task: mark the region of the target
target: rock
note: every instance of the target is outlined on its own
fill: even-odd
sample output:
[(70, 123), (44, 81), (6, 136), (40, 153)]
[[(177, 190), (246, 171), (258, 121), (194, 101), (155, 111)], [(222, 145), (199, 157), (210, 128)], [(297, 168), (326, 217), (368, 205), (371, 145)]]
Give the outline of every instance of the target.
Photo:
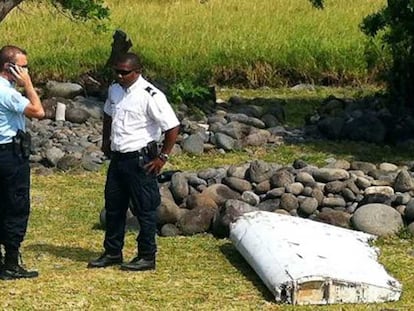
[(230, 177), (236, 177), (242, 179), (247, 179), (247, 170), (249, 169), (250, 165), (250, 163), (245, 163), (245, 164), (237, 166), (238, 165), (232, 165), (228, 168), (227, 172), (227, 176)]
[(202, 137), (198, 134), (193, 134), (191, 135), (185, 139), (183, 141), (181, 145), (184, 151), (190, 154), (193, 154), (198, 155), (203, 153), (204, 147), (204, 141)]
[(92, 155), (88, 154), (84, 154), (81, 160), (81, 165), (85, 170), (93, 172), (95, 171), (99, 171), (101, 168), (102, 161), (101, 161)]
[(66, 109), (65, 115), (65, 119), (70, 122), (74, 123), (81, 124), (85, 122), (90, 118), (90, 114), (85, 110), (81, 108), (73, 108), (69, 109)]
[(81, 85), (75, 83), (63, 82), (52, 81), (48, 81), (46, 84), (46, 90), (48, 94), (48, 96), (53, 97), (53, 96), (58, 97), (68, 98), (72, 98), (82, 93), (83, 89)]
[(398, 174), (395, 180), (394, 185), (394, 190), (400, 192), (406, 192), (414, 189), (414, 184), (412, 179), (410, 175), (407, 170), (401, 170)]
[(192, 209), (201, 208), (206, 208), (217, 209), (218, 207), (217, 203), (209, 196), (204, 193), (195, 193), (197, 194), (192, 194), (186, 197), (186, 208), (190, 210)]
[(342, 211), (337, 211), (330, 209), (325, 209), (319, 213), (314, 219), (314, 220), (329, 224), (340, 227), (348, 229), (351, 229), (351, 219), (352, 215)]
[(65, 155), (57, 161), (56, 166), (58, 169), (65, 172), (80, 167), (81, 163), (80, 159), (79, 159), (72, 155)]
[(351, 164), (351, 169), (354, 170), (360, 170), (364, 172), (366, 174), (376, 169), (376, 166), (373, 164), (368, 162), (358, 161), (353, 161)]
[(285, 169), (280, 169), (273, 175), (271, 176), (270, 181), (272, 188), (285, 187), (288, 185), (293, 183), (295, 179), (294, 175), (287, 170)]
[(178, 221), (177, 226), (181, 231), (185, 235), (191, 235), (208, 231), (211, 225), (214, 216), (217, 210), (207, 207), (198, 207), (185, 213)]
[(213, 235), (219, 238), (224, 238), (229, 236), (229, 225), (238, 217), (245, 213), (258, 210), (256, 208), (244, 202), (236, 200), (230, 199), (225, 202), (225, 204), (223, 207), (215, 216), (213, 220), (212, 229)]
[(187, 179), (184, 173), (178, 172), (174, 174), (173, 175), (171, 179), (170, 189), (176, 202), (180, 204), (189, 193), (189, 189), (187, 181)]
[(312, 214), (317, 210), (318, 206), (318, 202), (315, 198), (309, 197), (307, 197), (299, 203), (298, 213), (308, 216)]
[(227, 200), (240, 198), (240, 194), (231, 189), (227, 186), (222, 184), (215, 184), (206, 188), (202, 193), (207, 196), (213, 199), (216, 203), (219, 206), (223, 205)]
[(407, 223), (412, 223), (414, 220), (414, 199), (409, 199), (411, 200), (407, 203), (406, 208), (404, 212), (404, 218), (406, 219)]
[(260, 202), (260, 198), (258, 195), (251, 191), (244, 191), (240, 199), (241, 200), (244, 202), (248, 203), (250, 205), (255, 206), (259, 204)]
[(253, 161), (252, 161), (248, 170), (247, 171), (247, 175), (251, 182), (258, 183), (258, 184), (264, 181), (269, 179), (276, 171), (278, 167), (273, 166), (270, 164), (260, 160), (255, 160)]
[(384, 163), (386, 162), (379, 164), (379, 169), (383, 171), (389, 172), (393, 172), (398, 170), (398, 166), (394, 165), (396, 164), (388, 163)]
[(290, 193), (283, 193), (280, 200), (280, 208), (290, 211), (298, 208), (299, 204), (297, 197)]
[(163, 225), (160, 231), (160, 235), (164, 237), (172, 237), (181, 235), (183, 233), (173, 224), (168, 223), (164, 225)]
[(322, 202), (322, 206), (334, 208), (335, 207), (344, 207), (346, 206), (346, 202), (345, 201), (342, 197), (338, 196), (339, 197), (325, 197)]
[(280, 208), (280, 204), (281, 200), (279, 199), (268, 199), (266, 200), (261, 202), (257, 205), (256, 206), (257, 210), (270, 212), (274, 212), (276, 210)]
[(222, 181), (222, 183), (228, 186), (232, 189), (240, 193), (251, 190), (252, 188), (252, 186), (247, 180), (235, 177), (225, 177)]
[(324, 182), (326, 183), (331, 181), (340, 180), (344, 180), (349, 178), (349, 172), (343, 169), (325, 168), (320, 168), (322, 169), (315, 170), (313, 173), (313, 177), (314, 177), (316, 181)]
[(165, 197), (161, 197), (161, 203), (156, 212), (157, 216), (157, 224), (159, 225), (163, 225), (168, 223), (175, 224), (179, 221), (178, 220), (188, 211), (185, 209), (180, 209), (176, 203), (170, 199)]
[(368, 233), (380, 236), (386, 236), (396, 234), (400, 231), (403, 226), (403, 221), (401, 215), (393, 208), (387, 205), (374, 203), (372, 204), (368, 204), (360, 207), (356, 210), (351, 219), (352, 224), (355, 229)]
[(269, 131), (265, 130), (256, 130), (254, 131), (253, 131), (242, 140), (242, 145), (245, 146), (260, 146), (265, 145), (268, 141), (271, 135)]
[(75, 108), (79, 108), (84, 110), (87, 111), (91, 118), (97, 119), (99, 120), (103, 118), (103, 112), (104, 102), (97, 99), (99, 98), (78, 96), (74, 98), (74, 103), (73, 105)]
[(306, 186), (308, 185), (312, 185), (316, 182), (315, 181), (312, 175), (306, 172), (300, 172), (296, 175), (295, 180), (297, 182), (299, 182)]
[(285, 186), (286, 190), (287, 193), (291, 193), (295, 195), (300, 195), (304, 189), (304, 185), (298, 182), (293, 182), (295, 183), (288, 184)]
[(215, 142), (218, 148), (222, 148), (226, 151), (230, 151), (234, 149), (235, 149), (236, 145), (235, 140), (231, 137), (225, 134), (221, 133), (217, 133), (213, 136), (215, 137)]
[(392, 197), (390, 196), (394, 195), (394, 190), (392, 187), (386, 186), (373, 186), (365, 189), (364, 193), (365, 195), (376, 194), (382, 194), (388, 197)]
[(273, 198), (280, 198), (285, 192), (285, 187), (277, 187), (279, 188), (274, 188), (266, 192), (266, 198), (272, 199)]
[(334, 194), (338, 194), (342, 192), (343, 189), (345, 189), (346, 185), (345, 183), (337, 180), (326, 183), (326, 184), (324, 188), (324, 192), (327, 194), (330, 193)]
[(52, 148), (47, 150), (46, 153), (46, 158), (49, 164), (50, 165), (54, 167), (56, 166), (59, 161), (65, 154), (62, 150), (56, 147), (52, 147)]

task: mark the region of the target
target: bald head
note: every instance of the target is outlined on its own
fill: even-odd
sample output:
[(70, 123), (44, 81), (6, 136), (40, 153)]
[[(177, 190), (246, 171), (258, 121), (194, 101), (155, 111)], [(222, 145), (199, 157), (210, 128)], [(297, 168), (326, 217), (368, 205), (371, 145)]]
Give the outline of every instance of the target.
[(20, 54), (27, 55), (26, 51), (18, 47), (10, 45), (6, 45), (8, 46), (3, 46), (0, 50), (0, 67), (1, 71), (5, 70), (5, 64), (10, 63), (15, 63), (18, 55)]
[(119, 55), (115, 60), (114, 63), (114, 67), (117, 67), (117, 65), (124, 64), (130, 65), (129, 66), (130, 68), (139, 71), (137, 72), (141, 72), (142, 66), (141, 62), (139, 58), (135, 53), (130, 52)]

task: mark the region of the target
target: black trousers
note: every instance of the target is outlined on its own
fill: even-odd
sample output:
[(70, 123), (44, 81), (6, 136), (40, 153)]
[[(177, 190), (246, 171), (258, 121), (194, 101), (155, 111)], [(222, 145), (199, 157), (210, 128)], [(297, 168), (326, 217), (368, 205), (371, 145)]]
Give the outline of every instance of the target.
[(13, 150), (0, 150), (0, 244), (3, 244), (7, 253), (14, 253), (18, 251), (26, 233), (30, 209), (30, 168), (28, 159), (24, 159), (21, 155), (14, 154)]
[(133, 213), (137, 218), (140, 225), (140, 231), (137, 237), (138, 251), (138, 256), (147, 259), (154, 259), (157, 250), (155, 236), (156, 238), (156, 210), (161, 201), (157, 179), (155, 175), (146, 173), (142, 166), (149, 161), (137, 156), (129, 158), (123, 158), (113, 157), (109, 166), (105, 188), (106, 230), (104, 243), (104, 247), (107, 253), (116, 254), (122, 252), (124, 244), (126, 213), (131, 200), (133, 208)]

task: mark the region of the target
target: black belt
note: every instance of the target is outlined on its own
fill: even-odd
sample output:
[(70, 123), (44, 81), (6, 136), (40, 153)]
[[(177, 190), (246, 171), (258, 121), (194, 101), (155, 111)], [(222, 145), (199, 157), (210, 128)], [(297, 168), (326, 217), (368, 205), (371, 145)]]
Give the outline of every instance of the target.
[(130, 159), (134, 158), (138, 158), (144, 156), (148, 154), (148, 148), (146, 147), (143, 148), (137, 151), (127, 152), (123, 153), (116, 151), (112, 151), (111, 154), (111, 159), (118, 160)]
[(0, 145), (0, 151), (4, 151), (6, 150), (10, 151), (13, 150), (14, 143), (12, 141), (11, 143), (1, 144)]

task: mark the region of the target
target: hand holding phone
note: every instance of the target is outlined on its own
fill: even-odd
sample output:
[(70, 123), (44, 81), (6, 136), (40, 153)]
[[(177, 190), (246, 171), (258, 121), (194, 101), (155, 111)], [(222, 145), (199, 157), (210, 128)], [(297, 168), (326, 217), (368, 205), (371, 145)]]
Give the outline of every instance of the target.
[(8, 63), (8, 68), (9, 72), (13, 74), (13, 76), (17, 79), (21, 79), (20, 74), (19, 66), (13, 63)]
[(31, 80), (30, 79), (30, 78), (27, 71), (22, 67), (16, 64), (12, 63), (8, 63), (8, 69), (15, 79), (16, 83), (21, 86), (23, 86), (28, 83), (26, 82)]

